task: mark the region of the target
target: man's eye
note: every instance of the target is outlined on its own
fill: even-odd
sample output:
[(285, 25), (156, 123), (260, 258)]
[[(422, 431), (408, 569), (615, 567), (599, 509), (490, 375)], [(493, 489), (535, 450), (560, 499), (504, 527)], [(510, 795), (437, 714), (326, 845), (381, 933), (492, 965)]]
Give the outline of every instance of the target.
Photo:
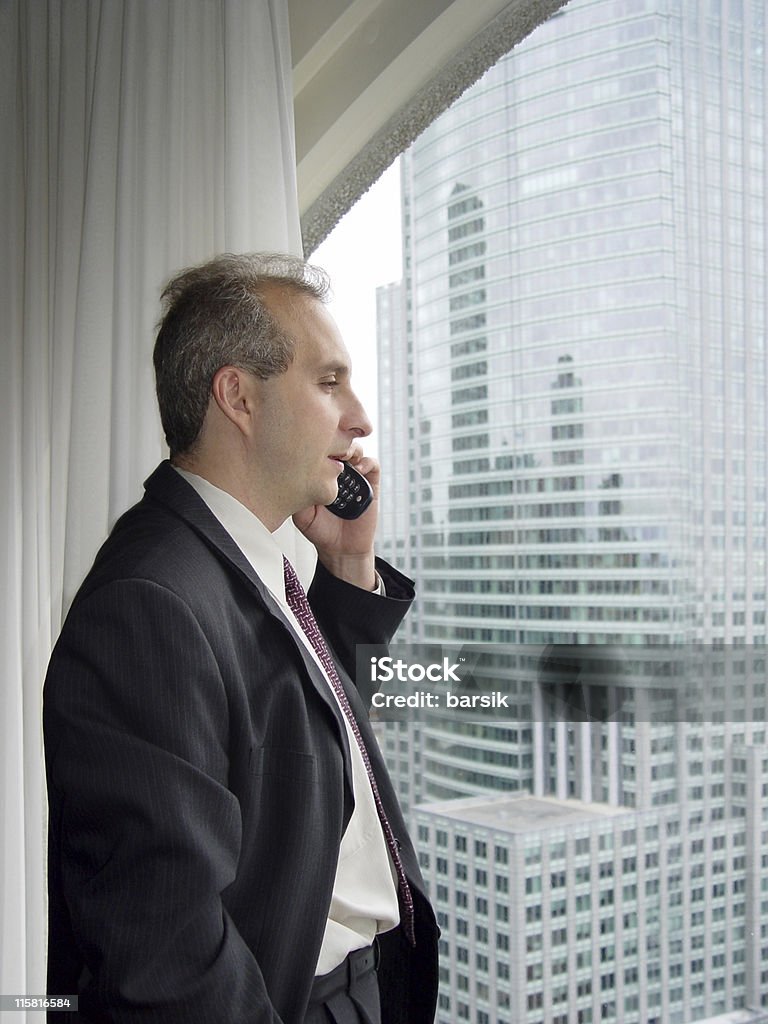
[(336, 380), (328, 380), (326, 381), (322, 381), (321, 384), (322, 386), (330, 388), (336, 388), (340, 383)]

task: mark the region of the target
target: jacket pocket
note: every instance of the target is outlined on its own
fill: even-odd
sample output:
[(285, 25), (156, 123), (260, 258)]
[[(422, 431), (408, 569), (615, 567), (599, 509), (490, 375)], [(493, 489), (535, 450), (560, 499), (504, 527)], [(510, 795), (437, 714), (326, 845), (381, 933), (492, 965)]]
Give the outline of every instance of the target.
[(315, 755), (306, 752), (266, 746), (251, 748), (249, 758), (249, 771), (252, 776), (270, 777), (296, 781), (300, 780), (314, 782), (317, 775), (317, 767)]

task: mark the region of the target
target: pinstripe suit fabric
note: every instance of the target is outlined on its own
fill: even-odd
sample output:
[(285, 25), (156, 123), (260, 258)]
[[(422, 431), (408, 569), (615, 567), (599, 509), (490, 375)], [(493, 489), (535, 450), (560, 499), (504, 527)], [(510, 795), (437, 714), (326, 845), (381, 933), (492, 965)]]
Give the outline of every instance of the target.
[[(80, 1014), (57, 1015), (66, 1024), (79, 1020), (176, 1024), (302, 1022), (330, 901), (339, 843), (353, 806), (349, 754), (340, 711), (321, 673), (242, 554), (191, 487), (165, 462), (147, 481), (145, 498), (118, 522), (75, 600), (50, 663), (45, 689), (44, 719), (50, 810), (49, 861), (49, 993), (80, 995)], [(318, 569), (308, 599), (334, 654), (371, 756), (386, 812), (402, 843), (402, 855), (416, 903), (417, 947), (412, 951), (399, 928), (382, 937), (381, 991), (384, 1022), (431, 1023), (436, 995), (436, 926), (400, 812), (359, 696), (351, 683), (356, 643), (386, 644), (410, 603), (411, 582), (381, 562), (388, 598), (365, 594)]]

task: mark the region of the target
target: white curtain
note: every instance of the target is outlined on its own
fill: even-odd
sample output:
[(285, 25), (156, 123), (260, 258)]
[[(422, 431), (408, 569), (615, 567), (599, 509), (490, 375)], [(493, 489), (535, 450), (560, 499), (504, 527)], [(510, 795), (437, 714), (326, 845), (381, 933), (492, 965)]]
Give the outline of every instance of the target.
[(176, 270), (220, 252), (265, 249), (301, 252), (296, 199), (289, 42), (286, 0), (0, 0), (0, 154), (3, 221), (0, 309), (4, 326), (0, 359), (0, 470), (5, 499), (0, 507), (0, 572), (4, 585), (0, 627), (0, 994), (44, 993), (45, 931), (44, 862), (45, 802), (40, 719), (41, 687), (50, 650), (71, 597), (114, 518), (140, 495), (141, 483), (163, 455), (151, 370), (152, 335), (161, 283)]

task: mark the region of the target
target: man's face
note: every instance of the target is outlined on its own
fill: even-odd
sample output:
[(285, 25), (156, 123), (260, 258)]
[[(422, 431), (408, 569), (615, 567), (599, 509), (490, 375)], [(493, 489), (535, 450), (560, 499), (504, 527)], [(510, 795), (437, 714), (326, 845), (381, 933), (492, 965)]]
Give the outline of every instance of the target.
[(310, 296), (275, 291), (267, 295), (268, 308), (295, 341), (295, 358), (284, 373), (264, 381), (254, 380), (258, 397), (258, 423), (252, 456), (265, 499), (278, 521), (312, 505), (326, 505), (335, 499), (342, 459), (349, 453), (353, 441), (370, 433), (372, 428), (364, 409), (352, 389), (350, 358), (335, 322), (322, 304)]

